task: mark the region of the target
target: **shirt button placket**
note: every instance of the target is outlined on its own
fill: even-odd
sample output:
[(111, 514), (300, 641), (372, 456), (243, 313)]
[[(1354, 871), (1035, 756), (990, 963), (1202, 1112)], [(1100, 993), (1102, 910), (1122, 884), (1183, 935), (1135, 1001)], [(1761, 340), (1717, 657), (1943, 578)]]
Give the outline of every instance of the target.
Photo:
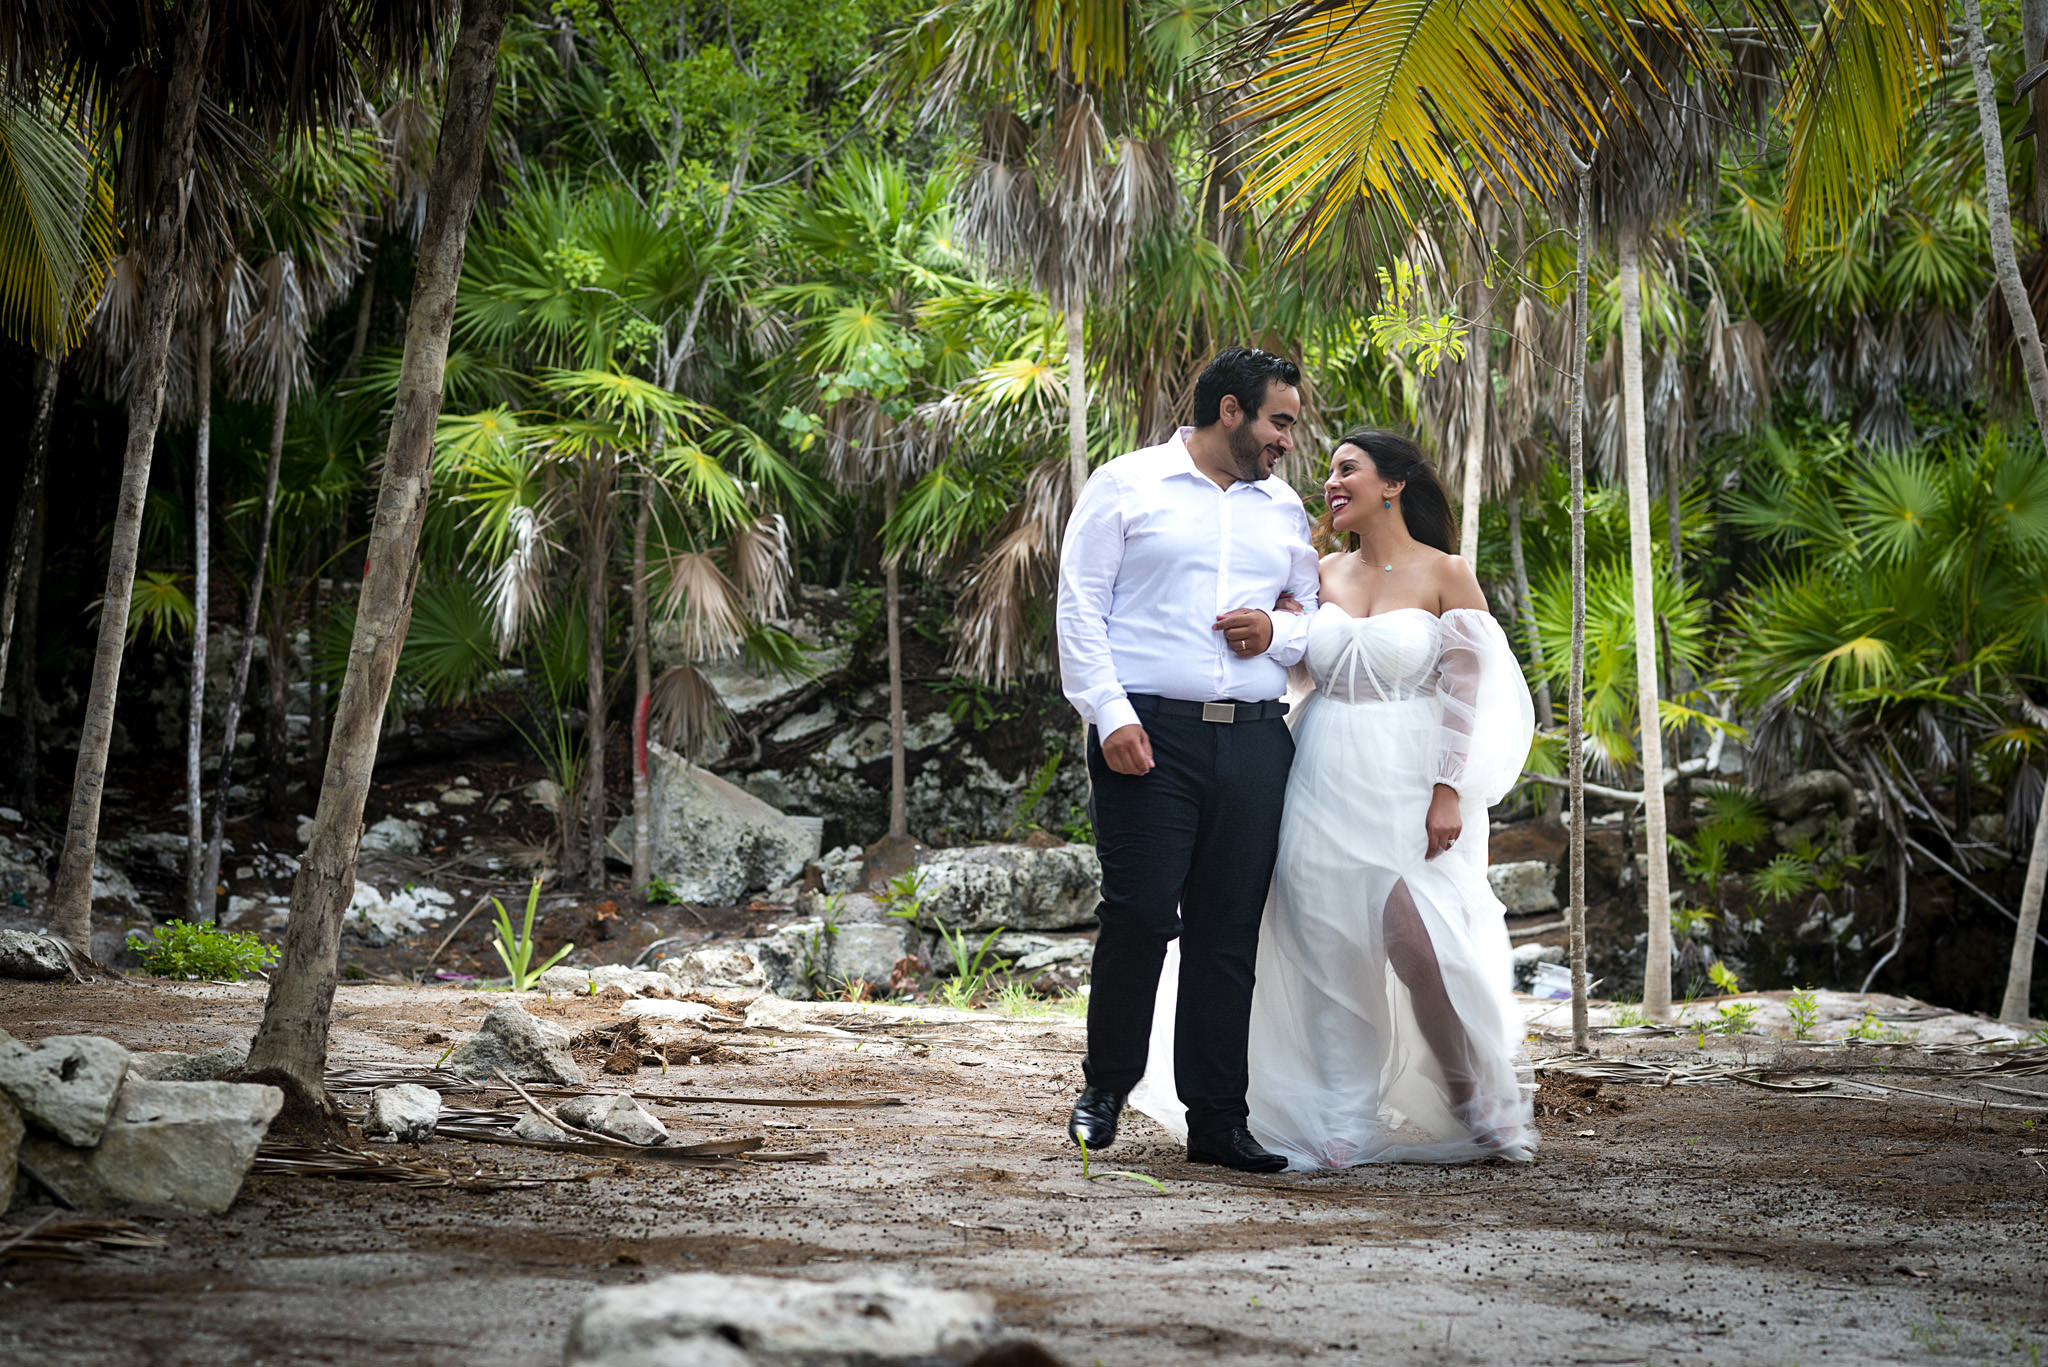
[[(1215, 612), (1219, 615), (1229, 609), (1226, 595), (1232, 568), (1232, 504), (1228, 490), (1218, 488), (1216, 492), (1218, 500), (1218, 548)], [(1229, 648), (1221, 633), (1217, 633), (1218, 650), (1214, 657), (1213, 673), (1214, 685), (1213, 695), (1219, 698), (1226, 695), (1225, 680), (1227, 672), (1225, 661)]]

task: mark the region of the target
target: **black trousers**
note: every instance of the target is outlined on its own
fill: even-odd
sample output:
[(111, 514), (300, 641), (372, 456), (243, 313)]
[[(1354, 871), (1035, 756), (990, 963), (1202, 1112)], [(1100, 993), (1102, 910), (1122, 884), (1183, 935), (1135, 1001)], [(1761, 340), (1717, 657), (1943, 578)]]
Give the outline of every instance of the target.
[(1092, 821), (1103, 872), (1100, 929), (1092, 966), (1085, 1076), (1091, 1085), (1122, 1094), (1136, 1085), (1145, 1070), (1157, 988), (1167, 947), (1176, 936), (1182, 940), (1174, 1055), (1175, 1076), (1191, 1134), (1209, 1135), (1246, 1123), (1248, 1029), (1259, 930), (1277, 851), (1282, 802), (1293, 755), (1292, 734), (1280, 718), (1228, 724), (1141, 714), (1156, 764), (1146, 776), (1121, 775), (1108, 768), (1093, 728), (1088, 739)]

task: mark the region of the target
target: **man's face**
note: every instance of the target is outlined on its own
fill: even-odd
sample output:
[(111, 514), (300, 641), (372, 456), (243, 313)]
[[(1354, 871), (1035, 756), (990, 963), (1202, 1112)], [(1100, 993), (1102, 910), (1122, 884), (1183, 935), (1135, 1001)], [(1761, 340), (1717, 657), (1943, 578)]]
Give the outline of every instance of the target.
[(1278, 380), (1269, 380), (1262, 404), (1256, 414), (1246, 415), (1232, 395), (1224, 398), (1221, 412), (1236, 478), (1250, 483), (1272, 476), (1280, 460), (1293, 448), (1293, 431), (1299, 419), (1300, 397), (1297, 389)]

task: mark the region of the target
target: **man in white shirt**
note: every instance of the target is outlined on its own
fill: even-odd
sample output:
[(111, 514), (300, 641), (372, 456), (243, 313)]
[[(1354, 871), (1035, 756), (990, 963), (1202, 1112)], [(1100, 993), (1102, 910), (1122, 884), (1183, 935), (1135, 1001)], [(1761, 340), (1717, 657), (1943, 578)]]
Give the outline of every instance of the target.
[(1271, 611), (1284, 591), (1313, 612), (1319, 577), (1303, 502), (1274, 470), (1292, 446), (1300, 412), (1299, 370), (1293, 363), (1254, 348), (1230, 348), (1212, 359), (1195, 384), (1193, 425), (1164, 444), (1117, 457), (1094, 471), (1075, 509), (1063, 545), (1057, 615), (1063, 689), (1089, 726), (1091, 813), (1103, 874), (1082, 1089), (1068, 1133), (1093, 1151), (1111, 1144), (1125, 1099), (1144, 1073), (1157, 987), (1168, 944), (1182, 941), (1174, 1067), (1181, 1100), (1188, 1106), (1188, 1158), (1247, 1171), (1279, 1171), (1286, 1161), (1259, 1146), (1246, 1128), (1247, 1038), (1259, 928), (1277, 847), (1282, 802), (1294, 747), (1284, 720), (1285, 671), (1304, 653), (1309, 615)]

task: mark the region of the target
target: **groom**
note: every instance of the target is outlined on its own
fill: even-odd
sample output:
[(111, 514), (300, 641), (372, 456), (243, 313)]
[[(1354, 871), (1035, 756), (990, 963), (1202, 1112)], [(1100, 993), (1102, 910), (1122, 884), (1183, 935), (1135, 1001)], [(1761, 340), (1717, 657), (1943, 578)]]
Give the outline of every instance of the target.
[(1263, 1149), (1247, 1130), (1247, 1040), (1259, 927), (1273, 868), (1293, 744), (1284, 718), (1285, 669), (1303, 655), (1309, 616), (1269, 612), (1284, 590), (1313, 612), (1319, 572), (1301, 499), (1273, 471), (1293, 444), (1301, 406), (1297, 365), (1259, 349), (1231, 348), (1215, 356), (1196, 381), (1192, 426), (1158, 446), (1119, 456), (1094, 471), (1074, 511), (1063, 543), (1057, 617), (1064, 694), (1087, 721), (1092, 820), (1103, 873), (1082, 1092), (1073, 1107), (1068, 1133), (1094, 1151), (1111, 1145), (1127, 1095), (1144, 1074), (1158, 982), (1170, 940), (1182, 940), (1173, 1071), (1187, 1112), (1189, 1161), (1255, 1172), (1279, 1172), (1286, 1160)]

